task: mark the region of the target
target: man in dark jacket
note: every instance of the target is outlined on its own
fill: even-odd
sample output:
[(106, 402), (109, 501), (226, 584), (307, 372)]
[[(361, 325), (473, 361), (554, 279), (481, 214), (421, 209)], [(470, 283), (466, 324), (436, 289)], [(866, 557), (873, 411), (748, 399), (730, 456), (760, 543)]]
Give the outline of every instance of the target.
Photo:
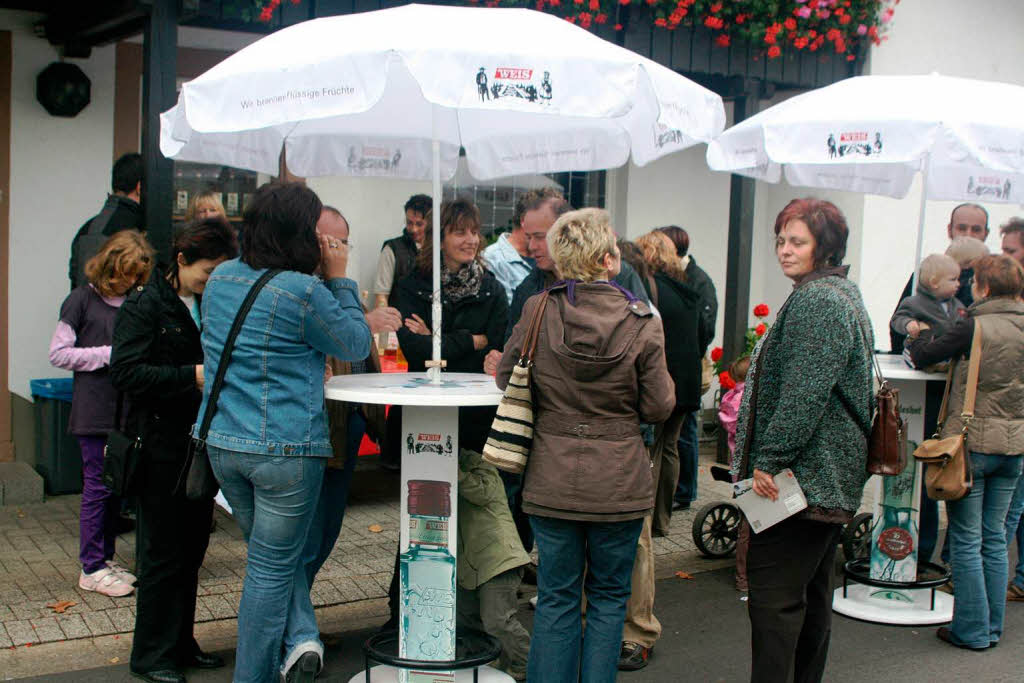
[(427, 226), (426, 218), (432, 207), (432, 198), (424, 194), (418, 194), (410, 197), (404, 206), (405, 218), (405, 227), (401, 235), (384, 242), (380, 253), (374, 287), (376, 307), (387, 305), (394, 308), (396, 299), (395, 285), (413, 271), (417, 254), (423, 242)]
[(84, 275), (84, 265), (96, 253), (107, 237), (117, 232), (128, 229), (143, 229), (144, 215), (140, 204), (143, 173), (142, 156), (136, 153), (128, 153), (118, 158), (112, 169), (112, 186), (113, 194), (109, 195), (100, 213), (86, 221), (77, 232), (72, 241), (69, 265), (69, 277), (72, 289), (86, 283)]

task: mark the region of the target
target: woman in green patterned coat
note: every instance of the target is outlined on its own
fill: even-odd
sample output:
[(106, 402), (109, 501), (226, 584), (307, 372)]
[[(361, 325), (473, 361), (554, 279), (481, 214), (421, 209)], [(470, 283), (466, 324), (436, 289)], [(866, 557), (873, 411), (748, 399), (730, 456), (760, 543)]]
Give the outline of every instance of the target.
[(772, 327), (755, 350), (739, 415), (735, 466), (743, 478), (752, 477), (755, 494), (776, 499), (779, 491), (772, 477), (787, 467), (793, 471), (808, 500), (808, 509), (751, 537), (747, 560), (749, 587), (748, 611), (752, 629), (752, 682), (808, 682), (822, 680), (830, 637), (833, 559), (840, 530), (859, 507), (866, 474), (867, 435), (872, 412), (871, 327), (857, 286), (846, 278), (848, 266), (843, 266), (848, 230), (844, 217), (832, 203), (813, 199), (792, 200), (775, 219), (776, 253), (783, 273), (796, 283)]

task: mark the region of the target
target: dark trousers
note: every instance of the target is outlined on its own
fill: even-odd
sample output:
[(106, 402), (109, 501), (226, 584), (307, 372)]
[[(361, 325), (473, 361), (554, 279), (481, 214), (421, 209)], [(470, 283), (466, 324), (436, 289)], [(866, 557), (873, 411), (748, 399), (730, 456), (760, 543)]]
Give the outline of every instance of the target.
[(796, 518), (790, 518), (760, 533), (751, 535), (747, 558), (747, 570), (749, 585), (748, 611), (752, 629), (752, 683), (812, 683), (822, 680), (830, 640), (832, 593), (832, 571), (841, 525)]
[(198, 576), (209, 541), (214, 501), (190, 501), (181, 496), (166, 494), (155, 495), (144, 493), (138, 496), (137, 537), (137, 609), (130, 668), (138, 673), (169, 669), (180, 669), (199, 648), (193, 636)]

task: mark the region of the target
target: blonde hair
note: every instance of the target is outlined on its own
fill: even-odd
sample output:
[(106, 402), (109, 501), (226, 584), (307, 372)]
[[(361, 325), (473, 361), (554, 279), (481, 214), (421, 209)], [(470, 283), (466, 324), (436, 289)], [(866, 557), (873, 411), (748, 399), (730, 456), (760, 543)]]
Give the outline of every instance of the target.
[(650, 267), (652, 273), (662, 273), (678, 281), (685, 281), (686, 277), (674, 244), (669, 236), (658, 230), (654, 230), (636, 239), (636, 244), (641, 249), (645, 261)]
[(185, 221), (191, 221), (195, 219), (202, 205), (213, 208), (222, 218), (227, 219), (227, 215), (221, 200), (221, 193), (209, 190), (194, 194), (188, 205), (185, 215)]
[(961, 269), (957, 262), (953, 257), (943, 254), (931, 254), (923, 259), (920, 265), (918, 273), (918, 285), (924, 287), (927, 291), (932, 291), (934, 282), (945, 275), (958, 276)]
[(124, 230), (114, 234), (102, 245), (97, 254), (85, 264), (85, 276), (100, 295), (106, 297), (118, 296), (124, 292), (115, 286), (147, 281), (154, 264), (154, 250), (142, 234), (135, 230)]
[(607, 254), (616, 254), (616, 237), (612, 229), (610, 217), (607, 211), (597, 208), (585, 208), (565, 213), (559, 217), (547, 234), (549, 252), (561, 277), (567, 279), (575, 279), (584, 282), (591, 282), (608, 274), (600, 261)]
[(969, 267), (974, 260), (990, 253), (986, 245), (981, 241), (975, 238), (966, 236), (962, 236), (954, 239), (945, 252), (946, 255), (951, 257), (963, 268)]

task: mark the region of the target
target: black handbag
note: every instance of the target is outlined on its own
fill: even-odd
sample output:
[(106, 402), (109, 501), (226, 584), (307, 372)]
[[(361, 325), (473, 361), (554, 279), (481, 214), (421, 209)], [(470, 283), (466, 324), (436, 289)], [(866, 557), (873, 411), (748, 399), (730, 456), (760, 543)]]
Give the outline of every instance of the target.
[(189, 447), (186, 462), (179, 477), (178, 490), (184, 488), (185, 497), (190, 500), (212, 499), (217, 493), (219, 485), (211, 467), (207, 451), (206, 440), (212, 420), (216, 412), (217, 404), (235, 342), (247, 314), (251, 308), (256, 297), (265, 284), (282, 270), (270, 268), (260, 276), (252, 286), (236, 315), (225, 342), (215, 378), (212, 385), (206, 409), (197, 436), (192, 438)]
[(104, 449), (103, 469), (101, 476), (101, 480), (104, 486), (115, 495), (123, 497), (131, 493), (134, 483), (135, 473), (140, 455), (141, 447), (141, 438), (137, 436), (133, 437), (122, 431), (121, 419), (124, 397), (122, 393), (118, 392), (115, 414), (114, 428), (108, 433)]

